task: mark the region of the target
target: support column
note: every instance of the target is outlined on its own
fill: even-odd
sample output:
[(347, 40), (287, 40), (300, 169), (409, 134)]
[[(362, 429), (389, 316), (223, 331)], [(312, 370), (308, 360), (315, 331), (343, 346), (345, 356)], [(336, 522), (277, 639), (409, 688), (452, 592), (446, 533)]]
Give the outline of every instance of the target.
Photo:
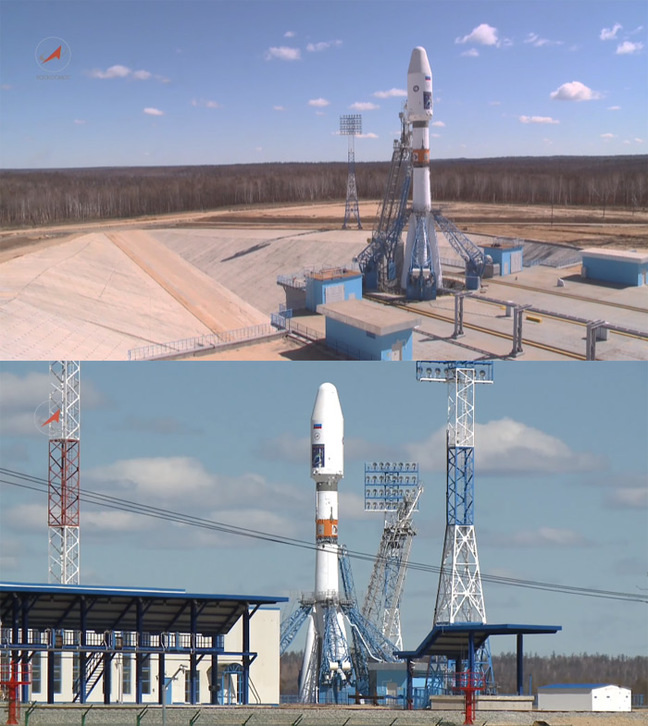
[(519, 632), (516, 637), (517, 643), (517, 694), (521, 696), (523, 693), (523, 635)]
[[(211, 661), (210, 695), (210, 701), (211, 705), (218, 705), (218, 685), (219, 681), (218, 676), (218, 655), (216, 652), (212, 652)], [(212, 636), (212, 648), (217, 648), (217, 636)]]
[(142, 606), (142, 601), (140, 597), (136, 601), (136, 640), (135, 669), (135, 701), (138, 705), (142, 703), (142, 677), (143, 655), (141, 651), (143, 623)]
[(411, 658), (407, 658), (407, 665), (406, 704), (405, 706), (407, 710), (413, 710), (413, 663)]
[(453, 338), (463, 337), (464, 333), (463, 326), (464, 304), (465, 293), (459, 293), (455, 295), (455, 318), (454, 325), (455, 323)]
[(82, 596), (79, 601), (80, 605), (80, 643), (81, 649), (79, 653), (79, 690), (78, 688), (79, 703), (85, 704), (86, 700), (87, 684), (87, 675), (86, 670), (87, 654), (85, 650), (87, 633), (87, 607), (86, 598)]
[(249, 654), (250, 650), (250, 618), (249, 607), (246, 606), (246, 608), (243, 614), (243, 640), (242, 649), (244, 653), (243, 658), (242, 686), (241, 690), (242, 700), (242, 705), (248, 705), (249, 701), (249, 678), (250, 658)]
[[(161, 650), (158, 656), (158, 681), (159, 685), (158, 692), (158, 704), (163, 705), (166, 701), (166, 689), (165, 662), (165, 654)], [(168, 685), (172, 689), (172, 683)]]
[(108, 652), (103, 654), (103, 677), (104, 705), (110, 705), (111, 701), (112, 677), (111, 667), (112, 663), (112, 653)]

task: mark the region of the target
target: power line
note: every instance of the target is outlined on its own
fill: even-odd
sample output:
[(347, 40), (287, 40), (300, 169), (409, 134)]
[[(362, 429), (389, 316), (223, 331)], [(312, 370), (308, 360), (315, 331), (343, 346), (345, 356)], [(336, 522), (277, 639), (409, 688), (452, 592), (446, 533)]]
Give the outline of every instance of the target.
[[(224, 523), (109, 495), (82, 488), (79, 493), (81, 501), (108, 508), (232, 535), (243, 536), (264, 541), (316, 551), (315, 543), (299, 539)], [(575, 586), (487, 574), (482, 573), (482, 580), (495, 584), (573, 595), (633, 602), (648, 602), (648, 597), (640, 594)], [(42, 478), (0, 467), (0, 476), (10, 477), (11, 479), (0, 478), (0, 483), (36, 492), (42, 494), (47, 494), (48, 481)], [(439, 575), (440, 567), (434, 565), (409, 561), (408, 569)], [(371, 562), (375, 562), (375, 555), (349, 549), (348, 555), (357, 560)]]

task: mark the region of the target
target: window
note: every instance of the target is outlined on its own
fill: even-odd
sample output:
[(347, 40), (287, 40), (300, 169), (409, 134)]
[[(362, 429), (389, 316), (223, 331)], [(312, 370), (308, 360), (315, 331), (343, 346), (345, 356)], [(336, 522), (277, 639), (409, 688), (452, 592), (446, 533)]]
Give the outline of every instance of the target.
[(132, 658), (131, 654), (122, 654), (122, 691), (124, 695), (131, 695), (132, 691)]
[[(190, 686), (191, 684), (190, 671), (186, 669), (185, 674), (185, 702), (190, 703), (191, 701)], [(198, 671), (196, 673), (196, 680), (195, 684), (196, 690), (196, 703), (200, 703), (200, 675)]]
[(142, 695), (150, 695), (151, 691), (151, 658), (150, 654), (142, 654), (141, 681)]
[(48, 656), (53, 658), (53, 690), (54, 694), (62, 694), (62, 652), (50, 652)]
[(42, 687), (42, 656), (41, 652), (34, 652), (31, 661), (31, 685), (33, 693), (41, 693)]

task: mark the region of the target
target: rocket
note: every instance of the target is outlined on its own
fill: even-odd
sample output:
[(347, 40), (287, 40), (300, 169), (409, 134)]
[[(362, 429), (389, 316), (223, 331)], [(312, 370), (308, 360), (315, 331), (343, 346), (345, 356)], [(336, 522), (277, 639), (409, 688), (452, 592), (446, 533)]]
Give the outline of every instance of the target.
[(411, 282), (411, 275), (419, 276), (432, 273), (436, 282), (435, 288), (440, 288), (442, 283), (440, 262), (431, 210), (429, 124), (433, 114), (432, 81), (432, 73), (425, 49), (419, 46), (413, 49), (407, 75), (407, 111), (408, 119), (412, 126), (412, 213), (410, 217), (401, 282), (401, 287), (406, 289)]
[(332, 383), (323, 383), (319, 388), (311, 418), (311, 477), (316, 483), (316, 572), (315, 593), (316, 597), (337, 596), (339, 591), (338, 568), (338, 482), (344, 475), (344, 420), (336, 388)]
[[(300, 682), (300, 692), (303, 701), (309, 683), (320, 671), (320, 661), (326, 658), (327, 668), (339, 678), (345, 679), (351, 667), (342, 611), (339, 604), (338, 545), (338, 483), (344, 474), (344, 419), (337, 391), (332, 383), (322, 383), (318, 390), (310, 422), (311, 460), (311, 476), (316, 485), (315, 529), (316, 549), (314, 605), (309, 623)], [(326, 618), (332, 616), (336, 622), (332, 641), (327, 646), (323, 643)]]

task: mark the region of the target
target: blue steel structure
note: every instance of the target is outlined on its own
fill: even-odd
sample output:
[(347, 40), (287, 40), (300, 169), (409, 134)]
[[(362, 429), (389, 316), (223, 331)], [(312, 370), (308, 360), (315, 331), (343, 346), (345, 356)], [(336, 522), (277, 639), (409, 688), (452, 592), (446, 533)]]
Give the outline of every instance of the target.
[(440, 211), (436, 209), (433, 213), (434, 219), (439, 228), (455, 251), (461, 256), (465, 263), (465, 272), (466, 288), (470, 290), (479, 289), (481, 277), (483, 276), (485, 264), (485, 255), (482, 249), (476, 245), (448, 219), (442, 215)]
[[(448, 385), (446, 530), (434, 619), (434, 625), (462, 623), (486, 623), (486, 618), (475, 532), (474, 500), (474, 387), (478, 384), (491, 384), (493, 380), (493, 364), (489, 362), (475, 362), (419, 361), (416, 373), (418, 381), (444, 382)], [(477, 655), (476, 666), (487, 691), (494, 692), (495, 688), (489, 644), (486, 638)], [(435, 663), (430, 663), (430, 681), (436, 685), (445, 679), (441, 671), (453, 671), (453, 665), (445, 663)]]
[(401, 111), (401, 138), (394, 141), (393, 152), (385, 195), (380, 207), (370, 243), (358, 256), (358, 262), (363, 275), (363, 285), (366, 290), (395, 291), (399, 286), (399, 278), (396, 261), (396, 249), (408, 217), (408, 201), (412, 177), (411, 152), (411, 130), (405, 114)]
[[(65, 652), (78, 654), (79, 672), (74, 700), (84, 704), (92, 689), (101, 681), (103, 685), (104, 703), (111, 704), (111, 663), (117, 653), (133, 655), (135, 664), (135, 703), (142, 703), (143, 667), (153, 653), (157, 656), (159, 683), (166, 681), (165, 655), (184, 655), (189, 661), (189, 703), (197, 703), (198, 664), (205, 658), (211, 659), (211, 704), (218, 704), (218, 658), (224, 656), (241, 658), (239, 685), (242, 705), (247, 705), (249, 698), (249, 669), (257, 654), (250, 647), (250, 620), (259, 607), (288, 601), (283, 597), (190, 594), (180, 590), (110, 588), (12, 583), (0, 583), (0, 656), (9, 658), (13, 662), (28, 664), (35, 653), (47, 653), (47, 703), (54, 703), (55, 655)], [(242, 646), (240, 651), (225, 652), (224, 635), (242, 618)], [(28, 700), (28, 690), (24, 686), (21, 700)], [(164, 697), (164, 688), (159, 688), (159, 703)]]
[[(294, 611), (281, 622), (280, 653), (284, 654), (315, 606), (321, 608), (324, 621), (324, 634), (321, 644), (314, 642), (319, 651), (317, 660), (320, 664), (317, 687), (320, 702), (347, 702), (349, 697), (359, 698), (369, 696), (369, 662), (396, 662), (396, 646), (384, 636), (375, 625), (364, 617), (358, 607), (354, 581), (347, 549), (342, 545), (337, 552), (343, 595), (337, 602), (315, 603), (314, 599), (309, 597), (302, 598)], [(349, 663), (339, 662), (336, 671), (336, 677), (332, 678), (330, 664), (339, 660), (333, 649), (334, 643), (346, 640), (336, 636), (339, 623), (337, 618), (338, 606), (342, 610), (351, 632), (352, 647), (349, 653)], [(351, 687), (355, 688), (355, 693), (351, 694)]]

